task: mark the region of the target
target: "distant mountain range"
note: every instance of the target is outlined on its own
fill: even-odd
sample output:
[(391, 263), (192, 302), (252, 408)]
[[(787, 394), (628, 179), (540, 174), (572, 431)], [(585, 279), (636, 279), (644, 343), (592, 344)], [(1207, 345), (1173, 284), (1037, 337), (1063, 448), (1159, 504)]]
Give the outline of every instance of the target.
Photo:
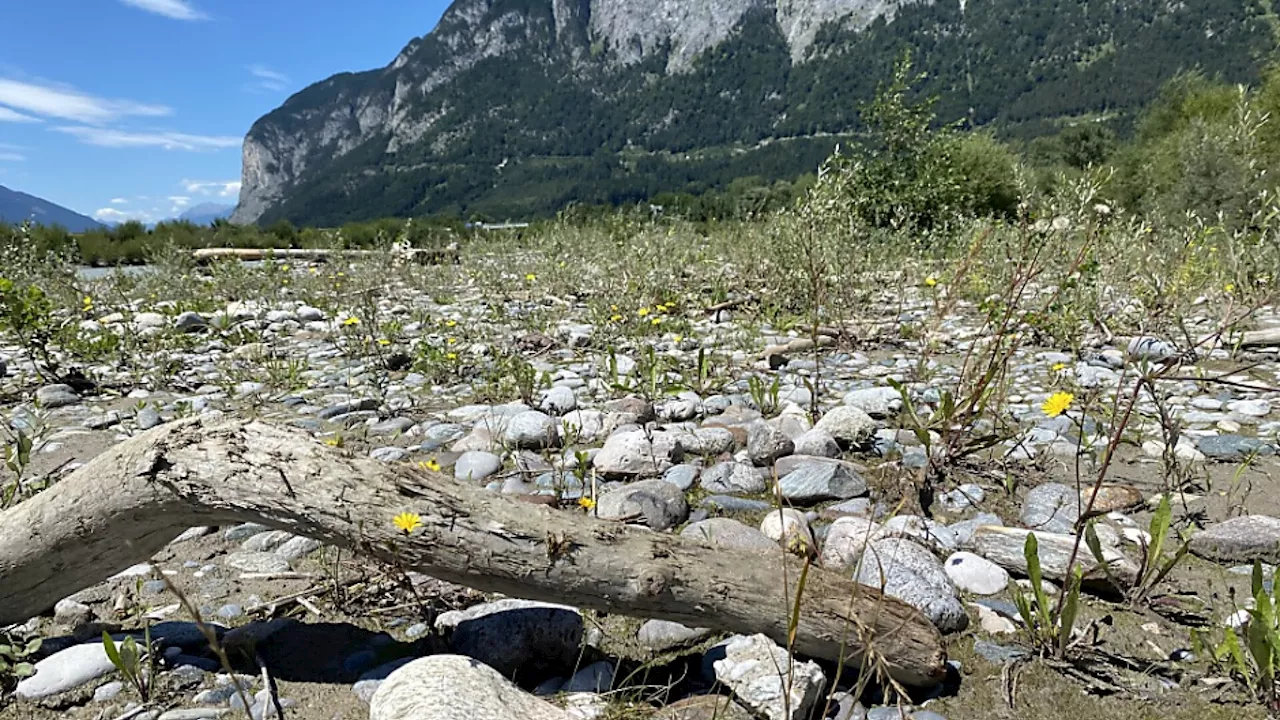
[(937, 119), (991, 127), (1005, 137), (1029, 138), (1050, 133), (1079, 118), (1104, 118), (1122, 130), (1172, 75), (1192, 68), (1227, 82), (1253, 82), (1276, 48), (1280, 18), (1271, 0), (1055, 0), (1051, 2), (935, 0), (455, 0), (431, 33), (413, 40), (383, 69), (334, 75), (295, 94), (252, 126), (243, 144), (242, 188), (234, 221), (334, 226), (353, 220), (438, 213), (526, 218), (553, 214), (570, 203), (631, 203), (665, 191), (699, 193), (747, 176), (770, 182), (812, 172), (843, 136), (862, 130), (858, 103), (870, 98), (905, 50), (912, 52), (916, 69), (927, 74), (920, 93), (938, 96)]
[(0, 222), (17, 224), (29, 219), (42, 225), (59, 225), (72, 232), (82, 232), (90, 229), (101, 228), (102, 224), (93, 219), (51, 202), (28, 194), (0, 186)]
[(214, 203), (203, 203), (194, 206), (183, 212), (177, 219), (184, 220), (200, 225), (207, 225), (218, 219), (224, 219), (229, 217), (235, 209), (235, 205), (225, 205)]

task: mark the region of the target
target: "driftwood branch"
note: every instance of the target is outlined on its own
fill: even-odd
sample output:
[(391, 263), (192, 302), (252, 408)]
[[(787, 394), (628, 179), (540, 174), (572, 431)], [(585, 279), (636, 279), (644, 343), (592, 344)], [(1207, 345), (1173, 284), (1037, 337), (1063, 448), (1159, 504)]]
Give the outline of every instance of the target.
[[(46, 611), (58, 600), (155, 554), (189, 526), (255, 522), (309, 537), (479, 590), (743, 633), (762, 632), (784, 644), (788, 636), (788, 603), (800, 575), (800, 560), (790, 555), (708, 547), (698, 541), (519, 502), (411, 466), (389, 465), (326, 447), (302, 432), (261, 422), (193, 419), (166, 424), (115, 446), (48, 490), (0, 515), (0, 627)], [(807, 575), (795, 645), (801, 654), (856, 664), (869, 655), (901, 683), (928, 686), (943, 677), (945, 656), (937, 629), (915, 609), (836, 573), (814, 568)], [(408, 537), (390, 521), (399, 512), (419, 513), (424, 525)]]

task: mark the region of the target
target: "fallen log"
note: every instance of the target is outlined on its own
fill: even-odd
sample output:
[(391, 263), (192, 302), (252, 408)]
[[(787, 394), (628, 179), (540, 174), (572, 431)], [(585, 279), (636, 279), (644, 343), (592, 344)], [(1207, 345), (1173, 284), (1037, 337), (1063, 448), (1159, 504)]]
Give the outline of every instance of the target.
[(456, 243), (443, 248), (412, 248), (394, 249), (390, 251), (308, 248), (201, 248), (193, 251), (193, 258), (198, 264), (220, 259), (234, 259), (242, 261), (258, 261), (270, 259), (323, 260), (333, 257), (376, 257), (385, 256), (389, 252), (410, 261), (424, 264), (433, 263), (458, 262), (459, 250)]
[[(787, 602), (799, 583), (801, 560), (784, 552), (768, 553), (710, 547), (698, 541), (519, 502), (413, 466), (385, 464), (324, 446), (300, 431), (257, 421), (194, 419), (165, 424), (111, 448), (48, 490), (0, 515), (0, 627), (47, 611), (57, 601), (154, 555), (188, 527), (256, 522), (346, 548), (448, 581), (485, 591), (743, 633), (763, 632), (784, 645), (789, 635)], [(944, 676), (945, 655), (937, 629), (916, 609), (839, 574), (813, 567), (807, 574), (795, 638), (797, 652), (813, 657), (856, 664), (867, 658), (905, 685), (932, 685)], [(396, 528), (391, 519), (402, 511), (419, 514), (422, 525), (408, 535)]]

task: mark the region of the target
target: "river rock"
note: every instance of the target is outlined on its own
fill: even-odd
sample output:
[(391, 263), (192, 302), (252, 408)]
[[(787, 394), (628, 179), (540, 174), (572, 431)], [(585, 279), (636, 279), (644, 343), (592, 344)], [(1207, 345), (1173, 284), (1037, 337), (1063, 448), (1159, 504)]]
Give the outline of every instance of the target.
[(700, 484), (703, 489), (713, 493), (748, 494), (759, 493), (766, 490), (767, 484), (761, 473), (752, 466), (734, 462), (726, 462), (718, 464), (706, 469), (701, 473)]
[(847, 446), (855, 446), (863, 443), (871, 438), (876, 428), (876, 423), (867, 413), (855, 407), (849, 406), (837, 406), (829, 411), (819, 420), (813, 429), (824, 431), (840, 443)]
[[(1011, 572), (1026, 576), (1027, 570), (1024, 548), (1029, 530), (983, 525), (975, 529), (969, 544), (976, 554), (997, 564)], [(1136, 563), (1100, 537), (1103, 555), (1110, 569), (1109, 573), (1102, 568), (1081, 539), (1076, 559), (1085, 576), (1085, 585), (1114, 589), (1126, 589), (1135, 581), (1138, 570)], [(1055, 581), (1064, 581), (1068, 560), (1077, 541), (1074, 535), (1034, 531), (1038, 545), (1038, 551), (1043, 577)]]
[(794, 451), (794, 443), (787, 435), (765, 422), (757, 421), (748, 426), (748, 435), (747, 446), (748, 456), (754, 464), (764, 466), (769, 465), (777, 459), (790, 454)]
[(686, 698), (661, 708), (652, 716), (652, 720), (753, 720), (751, 713), (728, 697), (721, 695), (700, 695)]
[(838, 458), (841, 452), (838, 444), (826, 431), (813, 429), (805, 432), (794, 439), (794, 454), (799, 455), (832, 458)]
[(34, 664), (35, 674), (20, 681), (14, 691), (17, 698), (30, 700), (47, 697), (85, 685), (115, 670), (102, 645), (99, 641), (68, 647), (43, 659)]
[(563, 710), (520, 689), (492, 668), (471, 658), (457, 655), (436, 655), (418, 659), (392, 672), (376, 690), (370, 703), (370, 720), (569, 720), (569, 715)]
[(960, 590), (980, 595), (994, 595), (1003, 591), (1010, 579), (1008, 572), (1003, 568), (975, 554), (963, 551), (954, 553), (944, 562), (945, 570), (948, 576)]
[(1256, 560), (1272, 564), (1280, 564), (1280, 519), (1261, 515), (1248, 515), (1229, 519), (1211, 526), (1194, 534), (1190, 541), (1190, 551), (1200, 557), (1218, 562), (1229, 563), (1251, 563)]
[(516, 674), (539, 670), (553, 672), (571, 667), (577, 657), (583, 634), (583, 618), (576, 609), (568, 606), (513, 599), (503, 599), (462, 610), (442, 613), (436, 621), (436, 628), (443, 630), (453, 630), (448, 641), (453, 652), (474, 658), (510, 677)]
[(596, 511), (599, 517), (608, 520), (639, 519), (654, 530), (666, 530), (683, 522), (688, 517), (689, 511), (683, 492), (674, 485), (661, 479), (653, 479), (636, 482), (601, 494), (597, 502)]
[(816, 551), (816, 545), (805, 514), (793, 508), (784, 508), (777, 510), (770, 510), (762, 520), (759, 529), (762, 534), (787, 549), (801, 555), (807, 555)]
[(577, 409), (577, 397), (571, 388), (564, 386), (554, 386), (547, 391), (540, 402), (539, 407), (542, 411), (554, 415), (560, 416)]
[(711, 630), (704, 628), (691, 628), (681, 624), (669, 621), (655, 619), (651, 619), (646, 621), (641, 625), (637, 634), (637, 640), (639, 644), (651, 650), (662, 652), (672, 648), (690, 644), (711, 635)]
[(861, 410), (872, 418), (886, 418), (897, 414), (903, 406), (901, 394), (891, 387), (875, 387), (854, 390), (846, 394), (843, 399), (844, 404)]
[(1208, 436), (1199, 439), (1196, 446), (1198, 450), (1211, 460), (1230, 462), (1237, 462), (1255, 454), (1267, 455), (1274, 454), (1274, 450), (1269, 446), (1255, 438), (1244, 437), (1236, 434), (1228, 434), (1216, 436)]
[(854, 578), (859, 582), (882, 589), (886, 594), (895, 597), (920, 610), (944, 633), (963, 630), (968, 624), (968, 618), (957, 592), (943, 565), (931, 551), (909, 540), (898, 538), (883, 538), (869, 543)]
[(827, 500), (842, 500), (865, 495), (868, 489), (866, 481), (847, 464), (813, 462), (800, 465), (779, 480), (778, 489), (784, 499), (797, 504), (810, 504)]
[(36, 393), (36, 401), (43, 408), (51, 409), (79, 404), (80, 398), (69, 385), (61, 384), (53, 384), (40, 387)]
[(777, 551), (776, 543), (757, 530), (738, 521), (728, 518), (710, 518), (690, 524), (681, 530), (680, 536), (698, 539), (710, 545), (743, 549)]
[(592, 461), (596, 470), (607, 477), (659, 476), (682, 459), (683, 451), (672, 434), (664, 432), (648, 433), (642, 430), (615, 433), (610, 436)]
[(822, 545), (821, 558), (823, 566), (832, 569), (850, 569), (856, 567), (867, 544), (883, 536), (883, 529), (879, 524), (865, 517), (853, 516), (844, 516), (835, 520), (828, 528)]
[(1030, 490), (1024, 500), (1020, 520), (1023, 525), (1029, 529), (1054, 533), (1073, 533), (1081, 504), (1080, 494), (1073, 488), (1059, 483), (1045, 483)]
[(492, 453), (484, 451), (467, 451), (458, 457), (453, 469), (455, 479), (465, 481), (482, 481), (499, 471), (502, 466), (501, 458)]
[(503, 427), (502, 436), (506, 444), (513, 448), (538, 450), (548, 447), (556, 447), (559, 443), (559, 426), (548, 414), (538, 411), (528, 410), (512, 416)]
[(810, 710), (820, 699), (826, 680), (819, 666), (811, 661), (800, 662), (789, 657), (786, 651), (763, 634), (748, 636), (734, 636), (712, 650), (711, 657), (715, 657), (717, 651), (722, 650), (723, 656), (711, 662), (715, 682), (727, 688), (740, 703), (754, 714), (767, 720), (798, 720), (809, 717)]

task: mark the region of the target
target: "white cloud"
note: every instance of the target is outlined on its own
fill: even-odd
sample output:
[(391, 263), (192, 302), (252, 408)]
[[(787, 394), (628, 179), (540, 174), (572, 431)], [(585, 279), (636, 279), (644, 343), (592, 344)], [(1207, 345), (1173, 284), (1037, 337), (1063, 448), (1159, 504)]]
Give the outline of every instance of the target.
[(109, 200), (109, 204), (116, 205), (122, 205), (127, 203), (127, 200), (124, 198), (113, 198)]
[(190, 3), (185, 0), (120, 0), (125, 4), (152, 13), (173, 19), (191, 21), (208, 19), (207, 15), (197, 9)]
[(280, 72), (271, 69), (263, 65), (256, 64), (245, 67), (255, 80), (245, 86), (246, 90), (253, 92), (265, 91), (282, 92), (288, 88), (290, 81), (288, 76)]
[(222, 181), (201, 181), (183, 180), (181, 184), (187, 192), (204, 196), (213, 196), (225, 198), (230, 197), (238, 197), (241, 185), (240, 180)]
[(190, 201), (190, 198), (185, 196), (169, 196), (168, 198), (175, 206), (180, 207), (187, 205)]
[(52, 129), (74, 136), (83, 143), (105, 147), (121, 148), (130, 147), (157, 147), (169, 150), (184, 150), (189, 151), (212, 150), (241, 146), (242, 141), (241, 137), (196, 135), (169, 131), (130, 131), (108, 128), (85, 126), (60, 126)]
[(20, 153), (4, 151), (0, 151), (0, 161), (7, 161), (18, 162), (25, 161), (26, 157)]
[(37, 118), (17, 112), (6, 107), (0, 106), (0, 122), (21, 122), (25, 123), (36, 122), (42, 122)]
[(65, 86), (45, 85), (9, 79), (0, 78), (0, 105), (7, 106), (6, 112), (24, 116), (13, 109), (36, 115), (92, 124), (99, 124), (127, 116), (144, 116), (153, 117), (170, 115), (172, 111), (169, 107), (132, 101), (96, 97)]
[(148, 211), (142, 210), (131, 210), (129, 209), (121, 210), (114, 208), (108, 207), (96, 210), (92, 213), (92, 217), (100, 222), (109, 223), (115, 223), (124, 222), (130, 220), (137, 220), (145, 223), (154, 222), (156, 219), (156, 215)]

